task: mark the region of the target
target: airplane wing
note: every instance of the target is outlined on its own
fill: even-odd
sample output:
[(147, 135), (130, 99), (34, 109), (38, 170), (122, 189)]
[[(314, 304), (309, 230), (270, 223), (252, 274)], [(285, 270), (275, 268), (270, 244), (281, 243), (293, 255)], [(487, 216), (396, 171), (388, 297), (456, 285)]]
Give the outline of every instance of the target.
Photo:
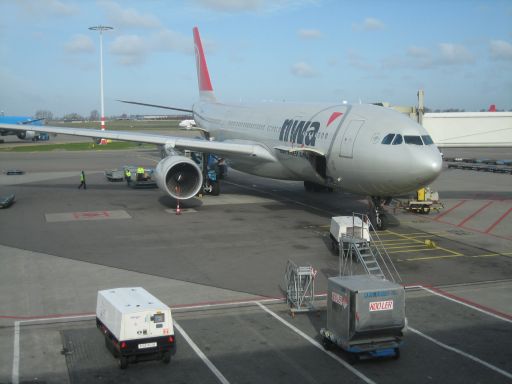
[[(207, 152), (220, 155), (226, 157), (237, 155), (247, 156), (257, 158), (263, 161), (273, 162), (277, 161), (268, 148), (263, 145), (258, 143), (242, 142), (227, 142), (209, 141), (202, 139), (189, 138), (136, 132), (100, 130), (94, 129), (63, 127), (45, 126), (31, 126), (30, 131), (70, 135), (95, 138), (102, 138), (123, 141), (137, 142), (164, 145), (171, 148), (186, 149), (194, 151)], [(6, 129), (16, 131), (24, 131), (28, 128), (15, 124), (0, 124), (0, 129)]]

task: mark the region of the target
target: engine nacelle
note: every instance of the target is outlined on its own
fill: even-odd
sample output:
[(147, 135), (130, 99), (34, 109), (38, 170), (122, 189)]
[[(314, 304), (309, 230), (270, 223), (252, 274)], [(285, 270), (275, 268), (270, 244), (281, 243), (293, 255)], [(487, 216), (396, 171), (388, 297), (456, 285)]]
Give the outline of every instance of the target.
[(21, 131), (17, 133), (17, 137), (20, 139), (31, 140), (36, 136), (36, 132), (34, 131)]
[(182, 156), (169, 156), (159, 162), (155, 170), (157, 185), (171, 196), (177, 199), (188, 199), (193, 197), (198, 193), (202, 186), (203, 182), (203, 178), (202, 173), (198, 165), (192, 159)]

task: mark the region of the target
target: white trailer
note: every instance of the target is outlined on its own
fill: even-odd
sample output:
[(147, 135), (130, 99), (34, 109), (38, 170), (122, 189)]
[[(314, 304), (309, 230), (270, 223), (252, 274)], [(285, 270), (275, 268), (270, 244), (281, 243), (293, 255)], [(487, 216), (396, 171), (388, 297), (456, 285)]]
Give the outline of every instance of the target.
[(355, 215), (351, 216), (340, 216), (332, 217), (330, 227), (330, 236), (332, 249), (338, 253), (340, 242), (343, 242), (343, 238), (357, 239), (361, 242), (370, 242), (369, 222), (364, 222), (361, 217)]
[(99, 291), (97, 296), (96, 319), (97, 326), (105, 336), (105, 345), (119, 361), (120, 368), (125, 369), (129, 362), (135, 362), (139, 360), (159, 358), (165, 363), (169, 363), (176, 350), (176, 346), (171, 309), (143, 288), (139, 287), (130, 287), (126, 288), (117, 288)]

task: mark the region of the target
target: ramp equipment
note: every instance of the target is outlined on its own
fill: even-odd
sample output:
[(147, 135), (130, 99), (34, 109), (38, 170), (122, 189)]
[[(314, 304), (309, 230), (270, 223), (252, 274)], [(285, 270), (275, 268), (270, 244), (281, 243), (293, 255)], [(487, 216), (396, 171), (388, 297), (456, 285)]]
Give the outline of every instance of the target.
[(405, 292), (402, 286), (387, 280), (365, 275), (343, 276), (328, 278), (327, 307), (327, 327), (320, 330), (323, 347), (328, 350), (335, 346), (340, 348), (347, 352), (348, 362), (353, 363), (363, 358), (392, 357), (397, 359), (401, 356), (399, 348), (402, 342), (403, 332), (406, 327), (405, 308)]
[(314, 310), (314, 300), (315, 296), (314, 289), (314, 282), (317, 271), (310, 265), (306, 266), (298, 266), (292, 261), (288, 259), (285, 275), (285, 283), (287, 303), (291, 306), (291, 311), (292, 315), (297, 312), (306, 312)]
[(348, 276), (353, 275), (357, 266), (353, 261), (359, 262), (367, 275), (396, 282), (402, 280), (398, 272), (384, 246), (377, 232), (366, 214), (355, 213), (351, 216), (343, 216), (333, 217), (331, 221), (330, 236), (332, 243), (332, 248), (339, 254), (339, 276)]

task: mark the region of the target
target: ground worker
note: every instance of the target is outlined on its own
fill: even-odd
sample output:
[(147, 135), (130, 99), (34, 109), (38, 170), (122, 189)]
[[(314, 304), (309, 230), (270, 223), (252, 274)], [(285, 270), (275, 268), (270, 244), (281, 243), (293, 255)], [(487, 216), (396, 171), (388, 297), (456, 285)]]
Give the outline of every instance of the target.
[(142, 167), (138, 167), (137, 170), (137, 180), (139, 181), (143, 180), (144, 176), (144, 168)]
[(82, 188), (87, 189), (86, 187), (86, 183), (85, 174), (83, 170), (82, 170), (80, 174), (80, 186), (79, 184), (78, 189)]
[(130, 169), (127, 168), (125, 172), (125, 174), (127, 185), (129, 185), (131, 181), (131, 173)]

